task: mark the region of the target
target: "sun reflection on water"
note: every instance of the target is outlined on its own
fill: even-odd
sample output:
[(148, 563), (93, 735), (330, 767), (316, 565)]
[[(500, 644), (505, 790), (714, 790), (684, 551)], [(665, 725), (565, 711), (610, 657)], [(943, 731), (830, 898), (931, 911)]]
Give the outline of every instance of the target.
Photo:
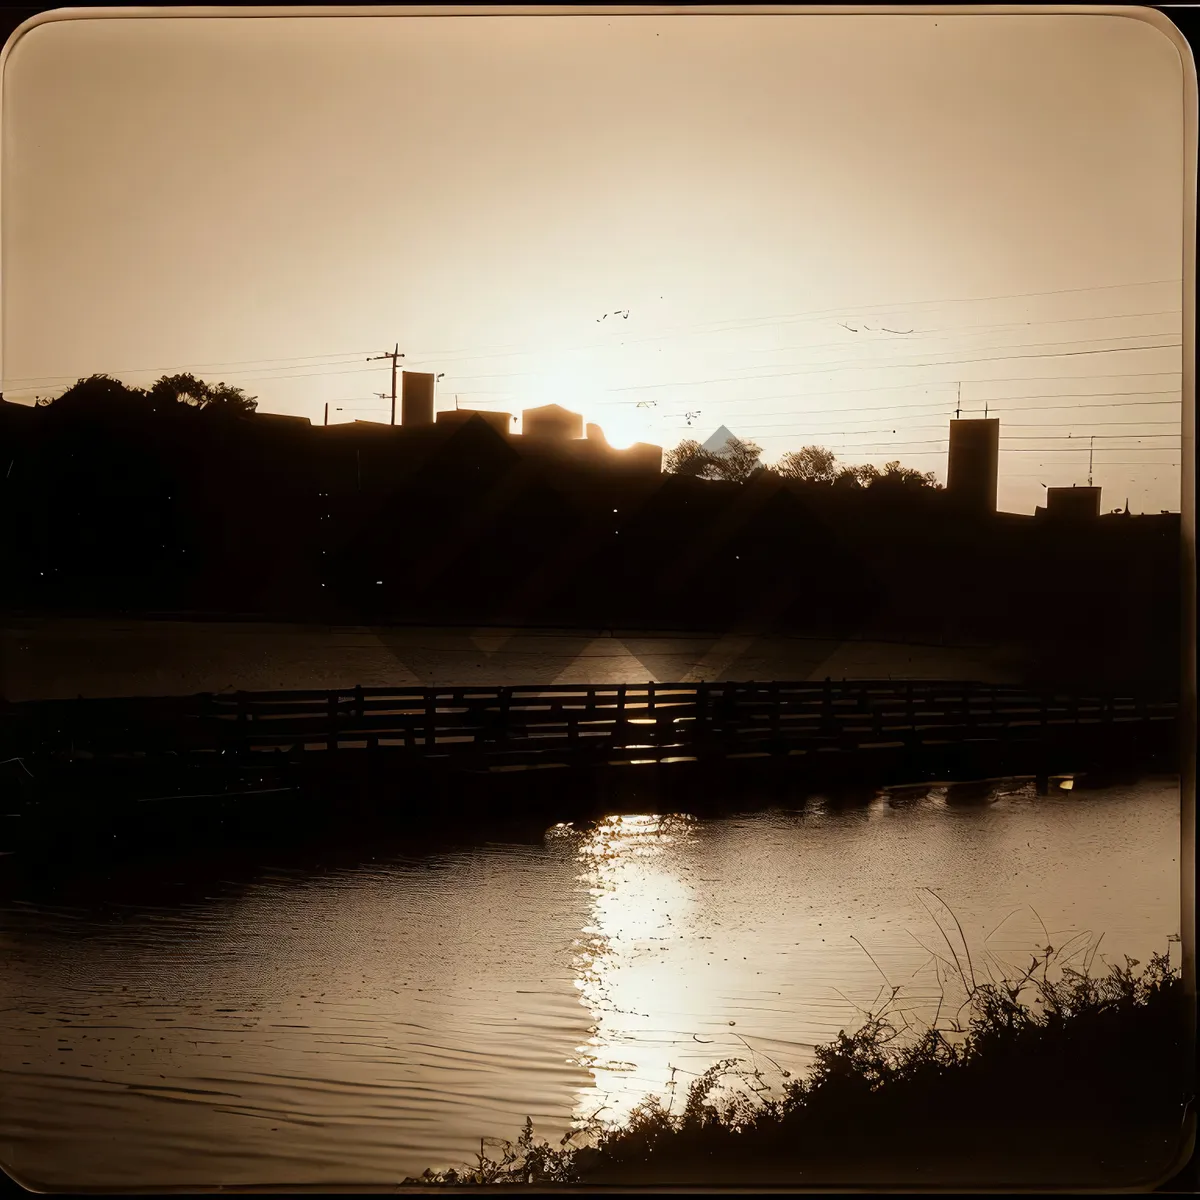
[(686, 876), (686, 851), (696, 837), (696, 818), (680, 815), (612, 815), (583, 830), (561, 827), (555, 834), (571, 839), (581, 872), (577, 879), (590, 896), (591, 919), (573, 946), (574, 984), (593, 1019), (589, 1039), (577, 1048), (578, 1062), (592, 1075), (595, 1086), (580, 1097), (580, 1114), (586, 1117), (604, 1105), (600, 1118), (605, 1123), (622, 1121), (649, 1092), (661, 1092), (679, 1058), (675, 1049), (682, 1035), (668, 1031), (673, 1018), (687, 1009), (688, 975), (675, 968), (670, 950), (681, 948), (689, 939), (689, 917), (695, 903), (692, 884)]

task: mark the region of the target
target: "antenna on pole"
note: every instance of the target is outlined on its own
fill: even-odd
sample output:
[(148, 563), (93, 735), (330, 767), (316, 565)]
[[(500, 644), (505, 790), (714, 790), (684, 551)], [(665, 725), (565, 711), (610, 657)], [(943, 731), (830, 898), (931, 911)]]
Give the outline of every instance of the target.
[(396, 422), (395, 417), (397, 386), (397, 369), (398, 359), (406, 356), (398, 351), (398, 343), (396, 343), (392, 352), (386, 352), (380, 355), (370, 357), (365, 361), (373, 361), (385, 359), (391, 359), (391, 418), (390, 423), (394, 426)]
[(1091, 487), (1093, 483), (1093, 468), (1094, 446), (1094, 435), (1090, 438), (1089, 457), (1089, 465), (1088, 486)]
[(960, 417), (961, 409), (961, 381), (957, 385), (956, 420)]

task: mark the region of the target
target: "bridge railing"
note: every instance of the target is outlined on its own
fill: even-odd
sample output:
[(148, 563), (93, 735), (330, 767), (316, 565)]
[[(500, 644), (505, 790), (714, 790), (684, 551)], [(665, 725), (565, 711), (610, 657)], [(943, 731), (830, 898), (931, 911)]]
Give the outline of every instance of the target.
[(1060, 725), (1136, 723), (1175, 719), (1176, 704), (1135, 695), (1061, 693), (1011, 686), (935, 681), (743, 682), (612, 685), (415, 688), (360, 687), (342, 691), (241, 692), (180, 697), (35, 702), (6, 705), (0, 718), (8, 753), (117, 754), (396, 746), (421, 754), (487, 753), (506, 755), (565, 750), (575, 754), (693, 747), (711, 742), (746, 750), (857, 745), (936, 737), (977, 738), (1012, 737)]

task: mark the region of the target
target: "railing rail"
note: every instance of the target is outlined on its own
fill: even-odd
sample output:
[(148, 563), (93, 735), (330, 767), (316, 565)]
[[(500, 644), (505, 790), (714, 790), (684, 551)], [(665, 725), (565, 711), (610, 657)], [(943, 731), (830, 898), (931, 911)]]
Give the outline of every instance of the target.
[(1177, 718), (1175, 701), (1112, 693), (1069, 693), (1020, 687), (937, 681), (859, 681), (851, 682), (748, 682), (417, 688), (360, 687), (330, 691), (243, 692), (182, 697), (48, 701), (7, 704), (0, 712), (0, 732), (9, 753), (116, 755), (217, 751), (239, 754), (251, 751), (402, 747), (418, 755), (484, 754), (493, 759), (551, 752), (573, 756), (677, 752), (681, 757), (714, 745), (746, 752), (785, 753), (828, 746), (851, 747), (928, 740), (990, 740), (1022, 737), (1061, 726), (1144, 725)]

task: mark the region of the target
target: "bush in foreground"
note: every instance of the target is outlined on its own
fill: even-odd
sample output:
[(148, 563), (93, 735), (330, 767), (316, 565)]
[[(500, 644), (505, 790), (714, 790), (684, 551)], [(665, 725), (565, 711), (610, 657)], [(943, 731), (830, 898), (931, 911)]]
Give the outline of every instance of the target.
[(1151, 1181), (1169, 1168), (1183, 1136), (1187, 1078), (1184, 1070), (1186, 1017), (1182, 981), (1165, 954), (1155, 954), (1140, 972), (1131, 958), (1099, 978), (1067, 965), (1052, 979), (1051, 968), (1063, 954), (1047, 945), (1014, 979), (978, 981), (969, 954), (953, 959), (965, 997), (956, 1014), (916, 1030), (903, 1018), (896, 988), (858, 1030), (817, 1049), (814, 1068), (773, 1097), (754, 1065), (731, 1059), (716, 1063), (691, 1085), (681, 1114), (672, 1113), (657, 1096), (646, 1099), (621, 1129), (581, 1128), (554, 1147), (533, 1137), (532, 1122), (493, 1159), (481, 1147), (476, 1167), (405, 1180), (407, 1184), (749, 1183), (862, 1178), (868, 1169), (875, 1180), (910, 1174), (932, 1181), (939, 1171), (963, 1183), (1034, 1177), (1066, 1183), (1078, 1178)]

